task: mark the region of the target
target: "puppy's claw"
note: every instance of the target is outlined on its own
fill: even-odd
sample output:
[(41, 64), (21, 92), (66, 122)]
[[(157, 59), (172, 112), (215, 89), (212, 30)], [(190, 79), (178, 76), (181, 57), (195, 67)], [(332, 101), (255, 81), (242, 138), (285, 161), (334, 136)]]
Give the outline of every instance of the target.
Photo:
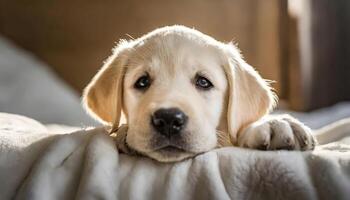
[(257, 147), (257, 149), (262, 150), (267, 150), (268, 148), (268, 144), (266, 143), (263, 144)]

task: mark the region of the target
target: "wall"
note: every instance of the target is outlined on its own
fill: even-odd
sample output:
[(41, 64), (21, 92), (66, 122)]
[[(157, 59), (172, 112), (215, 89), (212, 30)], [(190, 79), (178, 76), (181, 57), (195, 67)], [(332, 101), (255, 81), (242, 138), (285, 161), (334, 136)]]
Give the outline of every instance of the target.
[(258, 69), (265, 78), (278, 81), (274, 85), (279, 93), (283, 95), (281, 77), (281, 68), (284, 62), (283, 53), (284, 49), (281, 43), (281, 11), (280, 6), (287, 1), (271, 0), (219, 0), (215, 1), (209, 0), (155, 0), (139, 1), (135, 0), (125, 1), (114, 1), (110, 0), (102, 1), (57, 1), (35, 0), (29, 1), (11, 0), (0, 0), (0, 32), (15, 41), (20, 45), (31, 51), (47, 63), (76, 89), (80, 92), (102, 64), (109, 54), (116, 41), (122, 38), (129, 38), (127, 34), (137, 37), (160, 26), (176, 24), (183, 24), (197, 29), (225, 42), (235, 41), (241, 49), (243, 54), (247, 61)]

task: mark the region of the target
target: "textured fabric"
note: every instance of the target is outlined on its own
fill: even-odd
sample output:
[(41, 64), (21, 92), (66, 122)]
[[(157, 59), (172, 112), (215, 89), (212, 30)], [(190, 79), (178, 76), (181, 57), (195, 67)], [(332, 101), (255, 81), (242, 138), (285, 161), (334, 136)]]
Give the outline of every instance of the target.
[(287, 114), (287, 113), (293, 116), (301, 121), (311, 128), (316, 129), (320, 128), (329, 124), (345, 118), (349, 118), (350, 116), (350, 102), (348, 101), (344, 101), (346, 102), (341, 102), (331, 106), (319, 109), (309, 112), (298, 112), (287, 110), (277, 110), (273, 112), (276, 114)]
[(33, 199), (37, 200), (58, 199), (179, 199), (296, 199), (349, 199), (350, 193), (350, 145), (345, 143), (335, 143), (321, 146), (312, 152), (280, 151), (267, 152), (230, 147), (214, 150), (184, 161), (170, 164), (163, 164), (144, 157), (131, 156), (118, 153), (115, 142), (102, 128), (82, 130), (68, 134), (50, 134), (48, 129), (37, 122), (30, 119), (14, 115), (0, 114), (0, 199)]
[(0, 36), (0, 112), (7, 112), (25, 115), (45, 123), (55, 123), (78, 126), (83, 126), (96, 125), (92, 119), (86, 114), (81, 105), (79, 96), (61, 80), (43, 63), (27, 52), (18, 48), (5, 39)]

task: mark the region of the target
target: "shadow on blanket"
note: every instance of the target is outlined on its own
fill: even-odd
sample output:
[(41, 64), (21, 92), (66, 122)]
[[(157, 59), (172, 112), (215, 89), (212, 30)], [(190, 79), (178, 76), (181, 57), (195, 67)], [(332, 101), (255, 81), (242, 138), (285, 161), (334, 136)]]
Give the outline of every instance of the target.
[(350, 195), (350, 144), (336, 142), (331, 144), (320, 146), (313, 152), (279, 151), (268, 152), (230, 147), (215, 150), (181, 162), (170, 164), (159, 163), (148, 158), (131, 156), (118, 153), (115, 143), (112, 138), (107, 135), (103, 128), (96, 128), (88, 130), (82, 130), (67, 134), (52, 133), (48, 128), (33, 120), (20, 116), (0, 113), (0, 199), (138, 199), (347, 199)]

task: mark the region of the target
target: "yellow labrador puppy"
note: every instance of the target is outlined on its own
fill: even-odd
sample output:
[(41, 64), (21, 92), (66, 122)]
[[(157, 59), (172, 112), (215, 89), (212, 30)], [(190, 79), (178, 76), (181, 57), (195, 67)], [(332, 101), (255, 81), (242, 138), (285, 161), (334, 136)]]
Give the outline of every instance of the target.
[(125, 116), (128, 128), (124, 133), (125, 145), (134, 151), (162, 162), (178, 161), (218, 147), (233, 145), (249, 148), (269, 150), (280, 149), (310, 150), (314, 148), (316, 142), (309, 128), (290, 116), (271, 116), (267, 115), (275, 103), (275, 97), (269, 86), (252, 67), (243, 60), (237, 47), (232, 44), (224, 44), (198, 31), (182, 26), (170, 26), (157, 29), (137, 39), (130, 41), (121, 41), (114, 50), (113, 54), (95, 76), (85, 90), (83, 98), (85, 106), (91, 115), (102, 122), (112, 126), (112, 132), (117, 130), (120, 125), (121, 115)]

